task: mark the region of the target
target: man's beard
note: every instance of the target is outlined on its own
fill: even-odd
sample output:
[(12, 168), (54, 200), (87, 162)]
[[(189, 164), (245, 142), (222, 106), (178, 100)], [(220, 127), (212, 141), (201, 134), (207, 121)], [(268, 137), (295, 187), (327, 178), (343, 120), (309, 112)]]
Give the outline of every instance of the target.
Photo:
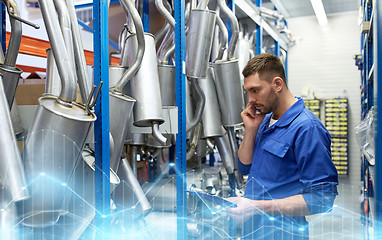
[(263, 109), (259, 109), (260, 112), (266, 114), (273, 112), (277, 107), (279, 103), (279, 101), (278, 97), (276, 93), (272, 88), (269, 96), (267, 100), (267, 104), (265, 105), (258, 105), (263, 107), (261, 108)]

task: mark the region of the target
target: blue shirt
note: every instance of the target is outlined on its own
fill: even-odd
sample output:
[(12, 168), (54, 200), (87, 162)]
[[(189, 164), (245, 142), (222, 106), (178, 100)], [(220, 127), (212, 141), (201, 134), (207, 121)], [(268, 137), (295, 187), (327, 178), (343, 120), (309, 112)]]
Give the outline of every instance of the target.
[[(245, 197), (255, 200), (263, 200), (280, 199), (301, 194), (306, 202), (310, 214), (322, 213), (330, 210), (333, 204), (334, 199), (337, 194), (338, 176), (336, 169), (331, 159), (331, 136), (318, 118), (306, 108), (302, 99), (298, 98), (297, 102), (292, 105), (275, 124), (269, 127), (269, 122), (272, 114), (267, 114), (260, 126), (256, 136), (252, 164), (244, 165), (239, 160), (239, 172), (244, 175), (249, 174), (245, 193)], [(243, 238), (252, 239), (308, 239), (308, 225), (304, 217), (272, 216), (274, 215), (255, 215), (243, 225)]]

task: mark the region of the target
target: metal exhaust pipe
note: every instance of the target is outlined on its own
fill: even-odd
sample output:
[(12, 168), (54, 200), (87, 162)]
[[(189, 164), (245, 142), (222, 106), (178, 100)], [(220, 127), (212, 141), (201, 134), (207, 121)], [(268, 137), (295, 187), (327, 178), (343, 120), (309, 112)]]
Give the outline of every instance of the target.
[(55, 14), (56, 12), (52, 1), (48, 0), (39, 0), (39, 3), (44, 21), (52, 49), (53, 53), (58, 69), (62, 84), (62, 89), (60, 94), (57, 100), (62, 104), (69, 106), (73, 102), (76, 100), (77, 88), (77, 84), (75, 79), (73, 70), (71, 67), (71, 63), (67, 49), (64, 47), (66, 46), (62, 32), (58, 30), (61, 29), (59, 22)]
[(7, 1), (3, 0), (2, 1), (7, 7), (8, 12), (11, 25), (11, 31), (8, 48), (5, 57), (2, 52), (2, 58), (0, 66), (0, 73), (2, 76), (3, 86), (7, 99), (9, 109), (11, 109), (15, 94), (22, 70), (16, 67), (15, 66), (20, 47), (22, 35), (22, 24), (20, 21), (20, 14), (19, 9), (15, 1), (11, 0)]
[(113, 194), (113, 199), (119, 211), (126, 211), (126, 209), (131, 209), (133, 206), (133, 213), (129, 212), (131, 214), (136, 218), (144, 217), (150, 212), (152, 208), (149, 202), (130, 165), (127, 159), (123, 158), (120, 162), (119, 170), (118, 171), (118, 175), (121, 180), (121, 184), (116, 188)]
[(226, 45), (228, 41), (228, 31), (224, 24), (224, 23), (219, 15), (220, 9), (217, 9), (216, 11), (217, 13), (216, 22), (220, 31), (222, 36), (222, 40), (220, 41), (218, 53), (217, 58), (213, 61), (220, 60), (223, 58), (224, 52), (226, 49)]
[(12, 126), (10, 113), (9, 109), (4, 92), (3, 85), (2, 81), (0, 76), (0, 123), (0, 130), (0, 175), (1, 181), (4, 187), (11, 193), (13, 201), (18, 201), (23, 200), (29, 197), (23, 165)]
[(238, 160), (239, 162), (238, 153), (238, 148), (235, 136), (234, 127), (227, 127), (227, 131), (231, 147), (232, 151), (234, 166), (234, 175), (237, 189), (241, 189), (243, 185), (243, 178), (241, 174), (239, 173), (238, 168)]
[(235, 170), (234, 164), (233, 157), (230, 145), (229, 139), (227, 134), (224, 135), (220, 137), (215, 137), (213, 138), (223, 162), (223, 164), (226, 170), (228, 175), (234, 174), (234, 168)]
[[(74, 71), (75, 67), (74, 53), (73, 44), (73, 39), (71, 27), (71, 21), (69, 16), (69, 12), (65, 3), (65, 0), (55, 0), (54, 3), (59, 21), (61, 29), (62, 34), (64, 38), (65, 45), (71, 65), (70, 65), (74, 75), (74, 79), (77, 79), (76, 72)], [(82, 101), (86, 102), (87, 98)]]
[(225, 0), (217, 0), (218, 2), (218, 4), (222, 11), (226, 16), (229, 20), (231, 24), (231, 39), (228, 48), (228, 60), (234, 58), (234, 54), (236, 46), (238, 40), (239, 30), (239, 26), (238, 21), (234, 13), (230, 10), (226, 4)]
[(86, 62), (84, 51), (83, 44), (80, 32), (78, 25), (77, 15), (75, 9), (73, 0), (66, 0), (68, 10), (71, 22), (71, 27), (73, 39), (73, 43), (75, 62), (75, 67), (77, 74), (79, 87), (81, 96), (83, 103), (88, 99), (92, 87), (92, 83), (89, 77)]
[(47, 48), (49, 49), (46, 49), (47, 55), (47, 62), (46, 75), (45, 90), (45, 94), (56, 96), (60, 96), (59, 95), (61, 91), (61, 81), (55, 60), (51, 48)]
[(191, 81), (191, 87), (193, 88), (195, 95), (196, 99), (195, 100), (196, 104), (196, 108), (193, 119), (192, 118), (187, 127), (186, 132), (188, 132), (195, 128), (197, 124), (201, 121), (203, 112), (204, 111), (205, 101), (205, 96), (202, 90), (199, 85), (198, 79), (193, 79), (193, 81)]
[[(22, 34), (22, 23), (18, 20), (10, 16), (11, 31), (8, 48), (5, 57), (4, 64), (11, 67), (15, 67), (17, 56), (19, 52), (21, 42)], [(20, 14), (19, 9), (15, 1), (11, 0), (2, 0), (7, 6), (6, 2), (10, 3), (9, 4), (9, 8), (8, 11), (13, 11), (10, 13), (8, 13), (20, 18)]]
[[(124, 74), (121, 79), (114, 88), (113, 91), (114, 92), (122, 93), (123, 88), (132, 78), (139, 70), (141, 66), (144, 55), (145, 49), (145, 42), (143, 26), (141, 19), (131, 0), (122, 0), (121, 2), (125, 10), (129, 12), (135, 27), (136, 31), (137, 46), (135, 61), (130, 65), (128, 70)], [(126, 56), (122, 54), (121, 58)]]

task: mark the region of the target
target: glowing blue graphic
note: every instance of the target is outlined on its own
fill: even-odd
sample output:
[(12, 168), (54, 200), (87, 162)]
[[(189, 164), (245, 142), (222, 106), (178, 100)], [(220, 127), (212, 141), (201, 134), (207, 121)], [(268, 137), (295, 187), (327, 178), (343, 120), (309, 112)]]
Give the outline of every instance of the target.
[[(28, 188), (32, 185), (42, 183), (41, 187), (49, 193), (53, 187), (57, 191), (62, 191), (64, 196), (63, 211), (55, 224), (39, 228), (35, 228), (23, 225), (24, 218), (18, 219), (16, 204), (4, 188), (0, 189), (0, 214), (1, 224), (1, 239), (23, 240), (32, 239), (77, 239), (81, 236), (85, 239), (93, 239), (97, 236), (107, 240), (122, 239), (147, 240), (151, 239), (158, 240), (176, 239), (177, 224), (176, 207), (175, 176), (162, 176), (152, 183), (143, 184), (143, 189), (152, 207), (151, 211), (142, 213), (140, 202), (135, 199), (122, 205), (117, 203), (116, 195), (112, 195), (114, 207), (109, 215), (103, 215), (95, 209), (94, 200), (94, 182), (90, 181), (92, 171), (85, 171), (85, 165), (80, 165), (84, 161), (79, 161), (69, 181), (64, 181), (51, 175), (46, 170), (35, 175), (35, 178), (29, 179)], [(363, 239), (365, 230), (361, 224), (361, 210), (353, 210), (355, 205), (359, 207), (358, 195), (360, 186), (339, 185), (338, 189), (340, 193), (332, 209), (327, 213), (308, 216), (310, 239), (314, 240), (323, 239)], [(190, 239), (238, 239), (241, 235), (242, 225), (239, 221), (234, 224), (236, 228), (234, 233), (229, 231), (230, 218), (224, 208), (203, 202), (203, 199), (188, 196), (187, 228)], [(111, 229), (104, 229), (91, 222), (96, 215), (110, 220)], [(382, 239), (382, 233), (375, 228), (377, 222), (370, 221), (369, 232), (369, 239)], [(120, 186), (123, 191), (134, 191), (126, 181), (121, 181)], [(307, 227), (299, 226), (293, 234), (298, 235), (306, 231)], [(279, 222), (277, 216), (264, 214), (270, 222)], [(267, 233), (267, 226), (264, 225), (254, 231)], [(350, 199), (346, 199), (340, 194), (346, 192), (345, 196), (355, 196), (353, 204)], [(76, 178), (82, 175), (88, 174), (89, 178)], [(283, 225), (294, 224), (285, 221)], [(51, 183), (45, 188), (44, 183)]]

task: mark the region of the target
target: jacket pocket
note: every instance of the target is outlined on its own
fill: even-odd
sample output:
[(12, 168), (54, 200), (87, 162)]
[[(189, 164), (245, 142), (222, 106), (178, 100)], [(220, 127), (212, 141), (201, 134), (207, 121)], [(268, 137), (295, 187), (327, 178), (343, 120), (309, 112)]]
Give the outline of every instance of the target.
[(263, 149), (268, 152), (278, 157), (283, 158), (289, 149), (290, 146), (287, 144), (281, 143), (272, 139), (268, 139), (266, 143), (263, 145)]

